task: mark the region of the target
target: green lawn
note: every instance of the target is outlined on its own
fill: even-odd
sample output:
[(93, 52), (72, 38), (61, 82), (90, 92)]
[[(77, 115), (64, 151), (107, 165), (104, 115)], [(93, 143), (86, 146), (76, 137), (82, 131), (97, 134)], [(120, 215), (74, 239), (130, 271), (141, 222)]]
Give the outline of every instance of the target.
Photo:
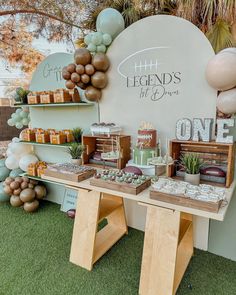
[[(130, 295), (138, 294), (138, 290), (143, 240), (143, 233), (137, 230), (129, 229), (129, 235), (121, 240), (103, 257), (97, 262), (92, 273), (69, 263), (70, 243), (72, 233), (73, 221), (69, 219), (59, 210), (59, 206), (46, 201), (36, 214), (28, 214), (17, 208), (13, 208), (6, 204), (0, 204), (0, 295), (102, 295)], [(206, 252), (196, 250), (193, 258), (178, 291), (177, 295), (236, 295), (236, 263)], [(191, 283), (192, 289), (188, 288)]]

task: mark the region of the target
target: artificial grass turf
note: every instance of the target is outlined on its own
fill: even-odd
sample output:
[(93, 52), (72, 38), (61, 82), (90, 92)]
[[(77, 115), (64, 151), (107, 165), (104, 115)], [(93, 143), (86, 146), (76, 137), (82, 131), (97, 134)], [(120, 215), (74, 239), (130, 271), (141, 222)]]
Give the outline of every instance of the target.
[[(71, 295), (130, 295), (138, 294), (138, 291), (144, 233), (133, 229), (129, 229), (129, 235), (123, 238), (104, 256), (95, 264), (92, 273), (74, 265), (69, 262), (70, 245), (73, 225), (73, 220), (68, 219), (66, 215), (59, 210), (59, 206), (45, 201), (39, 211), (34, 214), (25, 214), (21, 208), (13, 208), (8, 204), (0, 204), (0, 295)], [(236, 262), (231, 261), (206, 252), (195, 250), (195, 256), (193, 257), (178, 291), (177, 295), (236, 295)]]

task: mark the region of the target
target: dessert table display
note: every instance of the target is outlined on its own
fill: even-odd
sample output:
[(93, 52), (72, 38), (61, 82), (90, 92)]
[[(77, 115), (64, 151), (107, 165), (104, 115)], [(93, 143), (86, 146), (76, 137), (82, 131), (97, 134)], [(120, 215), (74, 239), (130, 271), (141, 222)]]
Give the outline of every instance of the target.
[[(85, 36), (86, 48), (77, 48), (74, 55), (62, 53), (50, 55), (40, 64), (34, 74), (26, 102), (14, 107), (29, 107), (30, 126), (21, 133), (21, 140), (18, 144), (28, 150), (28, 154), (21, 153), (21, 160), (14, 151), (9, 150), (6, 162), (13, 167), (15, 158), (32, 183), (39, 180), (47, 184), (47, 199), (56, 203), (63, 204), (68, 196), (66, 190), (75, 191), (74, 201), (69, 201), (69, 214), (76, 208), (70, 255), (71, 262), (88, 270), (122, 237), (128, 233), (128, 225), (133, 224), (137, 229), (144, 228), (145, 234), (139, 291), (140, 295), (170, 295), (175, 294), (192, 256), (194, 245), (207, 250), (209, 219), (223, 221), (230, 204), (236, 184), (234, 180), (234, 161), (235, 147), (233, 137), (229, 134), (229, 128), (234, 126), (234, 120), (229, 117), (215, 120), (217, 91), (212, 86), (211, 75), (216, 74), (216, 70), (207, 72), (208, 86), (205, 76), (208, 61), (215, 56), (213, 49), (204, 35), (192, 24), (180, 18), (161, 15), (146, 18), (125, 29), (122, 15), (113, 9), (101, 11), (97, 20), (97, 32)], [(72, 144), (80, 144), (82, 140), (81, 151), (85, 148), (82, 165), (76, 164), (68, 155), (65, 149)], [(193, 185), (183, 180), (186, 174), (198, 175), (201, 185)], [(21, 196), (27, 202), (28, 197), (37, 202), (38, 187), (32, 196)], [(98, 223), (107, 219), (107, 225), (98, 231)], [(107, 23), (102, 19), (110, 13), (114, 16)], [(134, 207), (138, 205), (143, 210), (139, 215)], [(221, 98), (220, 106), (225, 110), (225, 103)], [(192, 161), (184, 165), (183, 157)], [(140, 220), (144, 221), (141, 228), (138, 224)], [(76, 132), (80, 138), (78, 142), (75, 137)]]

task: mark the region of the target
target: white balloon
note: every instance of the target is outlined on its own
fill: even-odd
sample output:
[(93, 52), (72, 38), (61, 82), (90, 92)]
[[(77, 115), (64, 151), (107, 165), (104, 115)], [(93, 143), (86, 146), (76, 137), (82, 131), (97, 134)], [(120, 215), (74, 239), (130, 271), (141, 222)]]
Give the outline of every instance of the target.
[(7, 157), (11, 156), (12, 155), (13, 155), (12, 151), (8, 149), (6, 152)]
[(9, 169), (11, 170), (19, 168), (19, 160), (13, 155), (12, 155), (8, 157), (7, 158), (5, 162), (5, 166)]
[(18, 142), (20, 142), (20, 139), (18, 137), (14, 137), (12, 140), (13, 143)]
[(236, 86), (236, 52), (235, 48), (228, 48), (223, 50), (213, 57), (208, 63), (206, 70), (206, 78), (209, 84), (214, 88), (221, 91), (228, 90)]
[(11, 147), (11, 151), (15, 154), (19, 155), (24, 154), (30, 153), (32, 149), (31, 150), (31, 145), (26, 145), (22, 143), (16, 142), (14, 142)]
[(227, 114), (232, 114), (236, 113), (236, 88), (234, 88), (227, 91), (224, 91), (220, 93), (217, 99), (217, 107), (222, 113)]
[(32, 154), (29, 154), (24, 156), (20, 159), (19, 164), (19, 166), (21, 170), (26, 171), (27, 171), (28, 165), (32, 163), (35, 163), (39, 161), (37, 157), (36, 156)]

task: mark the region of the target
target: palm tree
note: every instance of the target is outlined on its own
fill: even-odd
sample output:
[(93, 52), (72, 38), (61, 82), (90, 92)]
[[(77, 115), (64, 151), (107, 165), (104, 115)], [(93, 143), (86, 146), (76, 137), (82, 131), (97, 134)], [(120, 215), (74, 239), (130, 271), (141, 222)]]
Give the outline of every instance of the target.
[(180, 16), (192, 22), (204, 32), (208, 38), (216, 52), (220, 51), (221, 49), (235, 45), (236, 39), (236, 0), (149, 0), (145, 1), (141, 0), (105, 0), (101, 1), (94, 1), (94, 4), (88, 13), (87, 21), (83, 24), (85, 29), (95, 30), (97, 16), (103, 8), (111, 7), (116, 9), (121, 12), (124, 18), (126, 27), (140, 19), (149, 16), (159, 14), (166, 14)]

